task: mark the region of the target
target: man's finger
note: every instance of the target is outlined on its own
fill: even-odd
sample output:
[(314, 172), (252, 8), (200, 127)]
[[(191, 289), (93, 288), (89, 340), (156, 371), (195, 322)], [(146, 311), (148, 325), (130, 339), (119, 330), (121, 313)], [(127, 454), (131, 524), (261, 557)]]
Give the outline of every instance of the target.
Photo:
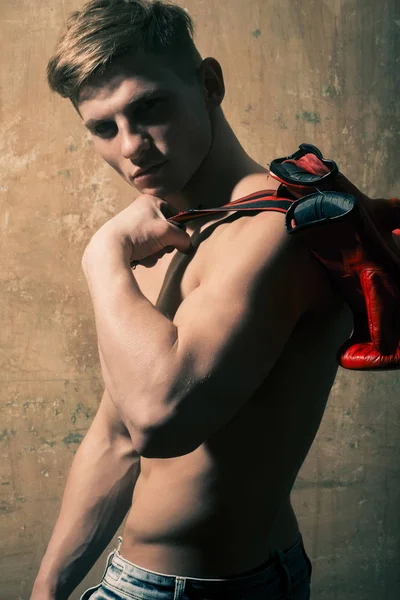
[(172, 246), (182, 253), (189, 254), (194, 250), (192, 245), (190, 236), (184, 231), (176, 224), (172, 222), (169, 222), (170, 226), (163, 242), (167, 246)]
[(172, 220), (174, 219), (169, 219), (168, 222), (181, 229), (182, 230), (186, 230), (185, 224), (182, 221), (182, 223)]
[(170, 246), (174, 246), (179, 252), (183, 252), (185, 254), (190, 254), (193, 250), (192, 242), (189, 235), (184, 231), (173, 225), (168, 231), (166, 240), (166, 245)]

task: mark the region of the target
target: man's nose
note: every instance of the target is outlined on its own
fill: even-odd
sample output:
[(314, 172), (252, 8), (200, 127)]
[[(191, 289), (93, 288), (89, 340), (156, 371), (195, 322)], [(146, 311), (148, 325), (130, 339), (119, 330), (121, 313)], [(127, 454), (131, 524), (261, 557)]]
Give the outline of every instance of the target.
[(129, 127), (120, 130), (121, 150), (121, 154), (126, 158), (134, 161), (135, 159), (139, 158), (144, 151), (148, 149), (150, 145), (148, 137), (145, 136), (143, 132), (133, 130)]

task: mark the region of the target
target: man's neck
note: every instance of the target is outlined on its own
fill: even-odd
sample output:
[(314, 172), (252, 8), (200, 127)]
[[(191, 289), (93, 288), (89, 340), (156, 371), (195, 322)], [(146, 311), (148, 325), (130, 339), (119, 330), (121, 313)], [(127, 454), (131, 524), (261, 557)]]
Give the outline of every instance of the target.
[(222, 110), (214, 117), (213, 130), (213, 141), (208, 154), (202, 164), (183, 190), (178, 193), (170, 195), (165, 199), (180, 211), (186, 211), (190, 209), (209, 208), (226, 204), (258, 189), (265, 189), (269, 187), (267, 181), (268, 169), (263, 167), (254, 161), (245, 151), (226, 120)]

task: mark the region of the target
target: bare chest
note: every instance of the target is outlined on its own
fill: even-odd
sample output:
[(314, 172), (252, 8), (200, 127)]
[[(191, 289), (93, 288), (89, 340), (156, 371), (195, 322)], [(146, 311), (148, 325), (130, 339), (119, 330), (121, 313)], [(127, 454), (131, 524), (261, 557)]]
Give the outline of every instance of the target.
[(199, 285), (201, 275), (212, 251), (212, 247), (222, 230), (229, 225), (220, 223), (228, 218), (225, 213), (222, 217), (210, 219), (201, 218), (196, 221), (197, 226), (191, 235), (192, 243), (196, 251), (192, 255), (187, 256), (177, 251), (164, 255), (154, 267), (147, 268), (139, 264), (134, 272), (135, 278), (143, 295), (156, 307), (158, 311), (172, 321), (175, 314), (180, 305), (189, 294)]
[(198, 257), (195, 255), (189, 258), (176, 251), (172, 253), (167, 254), (156, 263), (152, 268), (148, 268), (138, 265), (134, 273), (137, 282), (143, 295), (156, 307), (159, 312), (172, 321), (178, 308), (183, 301), (198, 285), (197, 269)]

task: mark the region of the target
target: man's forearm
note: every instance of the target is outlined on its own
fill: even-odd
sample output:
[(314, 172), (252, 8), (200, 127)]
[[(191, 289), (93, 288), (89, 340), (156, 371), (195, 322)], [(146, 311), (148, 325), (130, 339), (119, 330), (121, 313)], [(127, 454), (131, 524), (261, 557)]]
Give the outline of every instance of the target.
[(32, 594), (33, 599), (47, 597), (62, 600), (66, 599), (85, 576), (107, 545), (123, 520), (131, 504), (133, 490), (140, 472), (140, 456), (132, 450), (129, 438), (117, 437), (113, 439), (96, 428), (89, 430), (75, 456), (68, 478), (59, 515), (47, 549), (42, 561)]
[(102, 244), (101, 239), (87, 255), (82, 264), (90, 291), (94, 310), (102, 372), (105, 384), (113, 399), (123, 412), (124, 419), (132, 421), (134, 426), (140, 427), (152, 421), (151, 415), (161, 420), (168, 415), (168, 408), (165, 401), (168, 385), (163, 374), (170, 372), (167, 363), (174, 363), (174, 348), (177, 338), (177, 329), (173, 323), (156, 309), (142, 294), (126, 259), (123, 247), (116, 244)]

